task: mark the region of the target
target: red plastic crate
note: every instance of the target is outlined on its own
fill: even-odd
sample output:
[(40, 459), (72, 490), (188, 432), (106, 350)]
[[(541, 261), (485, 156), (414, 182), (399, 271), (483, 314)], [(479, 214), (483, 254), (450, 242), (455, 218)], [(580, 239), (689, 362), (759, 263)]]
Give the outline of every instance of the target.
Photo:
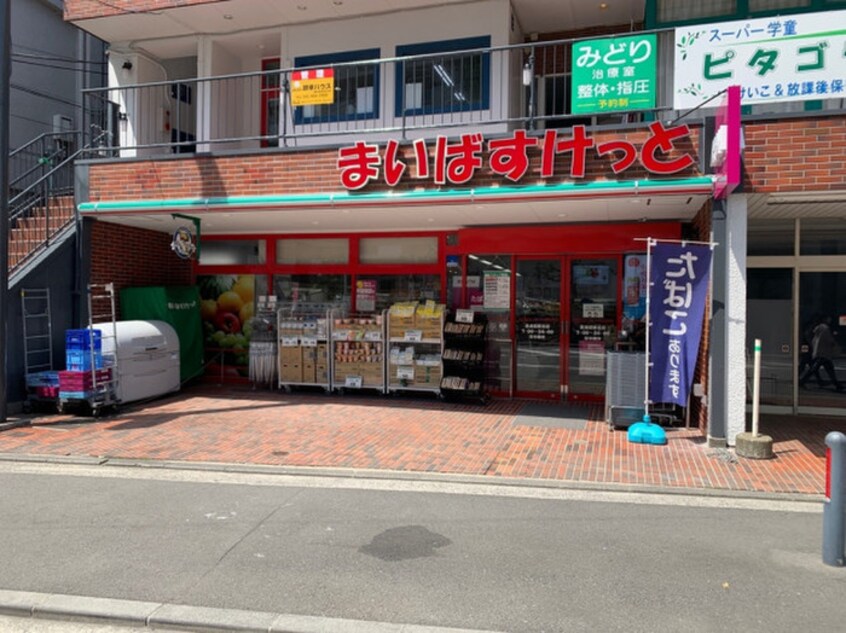
[[(92, 371), (59, 371), (59, 390), (77, 392), (90, 390), (93, 386), (92, 375)], [(98, 384), (111, 381), (111, 368), (96, 369), (96, 377)]]
[(57, 386), (52, 386), (42, 385), (35, 388), (35, 392), (38, 397), (45, 398), (58, 398), (60, 388)]

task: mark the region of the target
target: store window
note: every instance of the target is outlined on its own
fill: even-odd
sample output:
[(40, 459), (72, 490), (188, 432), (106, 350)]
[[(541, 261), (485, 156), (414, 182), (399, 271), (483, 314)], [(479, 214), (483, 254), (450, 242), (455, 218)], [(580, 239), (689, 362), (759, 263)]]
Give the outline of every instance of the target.
[(804, 218), (800, 220), (800, 255), (846, 255), (846, 220), (839, 218)]
[(262, 60), (262, 71), (266, 73), (261, 76), (261, 134), (264, 138), (261, 142), (261, 147), (278, 147), (279, 125), (280, 83), (280, 74), (276, 72), (280, 70), (280, 58)]
[(345, 238), (328, 238), (326, 239), (278, 239), (276, 245), (276, 263), (281, 264), (347, 264), (349, 260), (349, 240)]
[(511, 394), (513, 387), (512, 377), (513, 357), (513, 349), (511, 335), (511, 299), (498, 292), (485, 303), (484, 288), (484, 280), (486, 276), (511, 275), (511, 255), (469, 254), (466, 261), (467, 270), (466, 281), (467, 306), (486, 315), (488, 325), (486, 334), (485, 375), (486, 388), (495, 392)]
[[(793, 396), (792, 389), (794, 372), (793, 361), (793, 268), (748, 268), (747, 273), (747, 292), (746, 361), (748, 385), (752, 385), (755, 338), (762, 340), (760, 396), (762, 404), (779, 405), (791, 405)], [(808, 353), (807, 342), (800, 341), (800, 355)], [(747, 388), (747, 400), (751, 402), (752, 390)]]
[(336, 310), (346, 313), (350, 308), (351, 288), (350, 277), (346, 275), (333, 275), (317, 274), (315, 275), (274, 275), (273, 280), (274, 293), (281, 309), (287, 314), (322, 314), (329, 310)]
[(748, 243), (747, 250), (749, 256), (792, 256), (794, 252), (795, 234), (794, 230), (795, 224), (794, 220), (751, 220), (748, 224)]
[(463, 272), (462, 261), (461, 256), (455, 255), (451, 255), (446, 257), (447, 293), (447, 307), (451, 312), (464, 307), (463, 301), (464, 297)]
[(714, 0), (707, 2), (692, 3), (688, 0), (653, 0), (657, 5), (657, 15), (659, 23), (668, 23), (731, 15), (737, 12), (737, 0)]
[(747, 0), (750, 13), (756, 13), (777, 11), (786, 9), (805, 8), (811, 6), (811, 0)]
[[(396, 116), (484, 110), (489, 107), (490, 75), (490, 52), (462, 52), (470, 49), (490, 48), (490, 36), (479, 37), (397, 46), (396, 51), (397, 57), (414, 56), (427, 56), (420, 59), (409, 59), (396, 64)], [(429, 56), (434, 53), (443, 53), (439, 55)]]
[(359, 243), (359, 261), (363, 264), (389, 264), (393, 263), (434, 264), (438, 262), (438, 237), (391, 237), (389, 238), (362, 238)]
[(199, 263), (201, 265), (240, 265), (263, 264), (266, 258), (266, 249), (264, 240), (204, 240), (201, 245)]
[(402, 302), (431, 300), (437, 302), (441, 301), (440, 291), (441, 287), (441, 280), (439, 275), (360, 275), (357, 279), (357, 288), (375, 288), (375, 299), (370, 299), (372, 293), (368, 295), (369, 303), (365, 306), (362, 295), (357, 295), (356, 310), (360, 312), (366, 311), (372, 304), (376, 311), (386, 310), (394, 303)]
[(373, 48), (346, 52), (298, 57), (294, 60), (295, 67), (326, 67), (333, 66), (335, 89), (335, 100), (333, 104), (299, 106), (295, 108), (294, 119), (296, 124), (307, 124), (372, 119), (379, 117), (380, 67), (378, 63), (332, 66), (336, 64), (374, 60), (380, 58), (380, 49)]

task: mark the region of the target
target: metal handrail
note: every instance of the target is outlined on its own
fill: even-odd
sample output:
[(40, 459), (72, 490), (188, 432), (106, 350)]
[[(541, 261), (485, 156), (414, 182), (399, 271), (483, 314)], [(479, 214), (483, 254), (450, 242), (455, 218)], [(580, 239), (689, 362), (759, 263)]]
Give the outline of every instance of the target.
[[(72, 170), (74, 162), (88, 150), (87, 146), (79, 148), (56, 165), (9, 200), (9, 215), (6, 221), (10, 223), (24, 219), (33, 209), (44, 207), (46, 219), (43, 238), (29, 250), (29, 252), (8, 269), (11, 277), (34, 253), (44, 246), (50, 244), (50, 240), (70, 224), (78, 221), (78, 212), (75, 206), (73, 216), (61, 226), (50, 227), (50, 200), (62, 195), (73, 195), (74, 187), (72, 176), (58, 186), (54, 183), (54, 179), (58, 173)], [(58, 151), (48, 158), (52, 158), (62, 152)], [(51, 135), (41, 135), (45, 137)]]
[[(494, 46), (284, 68), (87, 89), (83, 90), (83, 119), (110, 130), (112, 139), (98, 148), (101, 158), (134, 157), (137, 149), (150, 156), (166, 153), (194, 153), (215, 148), (257, 149), (261, 147), (297, 144), (298, 140), (330, 139), (345, 134), (399, 134), (405, 139), (410, 131), (434, 128), (453, 129), (469, 125), (506, 128), (523, 127), (534, 129), (544, 121), (555, 119), (558, 126), (584, 122), (631, 127), (632, 121), (649, 120), (671, 109), (666, 88), (659, 84), (657, 108), (601, 115), (570, 114), (566, 89), (571, 44), (583, 39), (565, 39)], [(292, 105), (291, 73), (328, 66), (335, 70), (336, 91), (343, 85), (344, 98), (312, 110)], [(535, 73), (530, 89), (523, 84), (523, 70), (530, 64)], [(556, 105), (538, 113), (541, 92), (545, 91), (547, 103)], [(431, 60), (441, 60), (448, 69), (446, 78), (438, 70)], [(672, 29), (658, 29), (643, 33), (671, 33)], [(664, 57), (669, 53), (668, 42), (661, 42)], [(362, 82), (366, 70), (377, 78)], [(395, 80), (402, 75), (404, 87)]]

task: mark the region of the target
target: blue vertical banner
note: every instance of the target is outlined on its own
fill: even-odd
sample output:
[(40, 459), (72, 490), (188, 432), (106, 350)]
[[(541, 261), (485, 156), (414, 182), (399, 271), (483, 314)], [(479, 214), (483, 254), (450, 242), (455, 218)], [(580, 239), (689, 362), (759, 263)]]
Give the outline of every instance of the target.
[(659, 242), (652, 247), (650, 267), (650, 353), (649, 400), (654, 403), (671, 403), (686, 407), (688, 394), (692, 384), (703, 324), (710, 272), (711, 250), (710, 245)]

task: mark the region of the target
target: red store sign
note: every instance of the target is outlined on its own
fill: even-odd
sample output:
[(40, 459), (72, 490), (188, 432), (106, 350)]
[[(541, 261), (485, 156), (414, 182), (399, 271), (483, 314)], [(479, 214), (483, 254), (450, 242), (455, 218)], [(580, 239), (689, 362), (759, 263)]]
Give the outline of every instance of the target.
[[(530, 170), (529, 148), (541, 148), (540, 178), (552, 178), (555, 174), (555, 157), (569, 153), (571, 157), (569, 176), (573, 178), (584, 178), (589, 149), (598, 157), (610, 156), (613, 173), (618, 175), (638, 163), (655, 175), (669, 175), (684, 170), (696, 162), (688, 152), (671, 159), (666, 156), (675, 148), (674, 141), (690, 138), (690, 129), (686, 124), (667, 128), (659, 121), (649, 125), (650, 135), (639, 149), (631, 142), (624, 140), (598, 141), (587, 133), (584, 125), (573, 125), (571, 136), (559, 139), (557, 130), (547, 130), (542, 137), (529, 136), (524, 130), (517, 130), (509, 137), (484, 141), (482, 133), (467, 133), (451, 144), (445, 136), (436, 136), (432, 161), (425, 139), (417, 139), (412, 144), (417, 170), (409, 176), (420, 181), (432, 177), (435, 185), (468, 183), (483, 165), (482, 152), (488, 150), (488, 166), (493, 173), (516, 183)], [(393, 139), (388, 141), (382, 154), (379, 145), (358, 141), (353, 146), (339, 148), (337, 166), (343, 186), (350, 191), (360, 189), (381, 177), (389, 187), (397, 186), (410, 165), (400, 156), (400, 142)]]

